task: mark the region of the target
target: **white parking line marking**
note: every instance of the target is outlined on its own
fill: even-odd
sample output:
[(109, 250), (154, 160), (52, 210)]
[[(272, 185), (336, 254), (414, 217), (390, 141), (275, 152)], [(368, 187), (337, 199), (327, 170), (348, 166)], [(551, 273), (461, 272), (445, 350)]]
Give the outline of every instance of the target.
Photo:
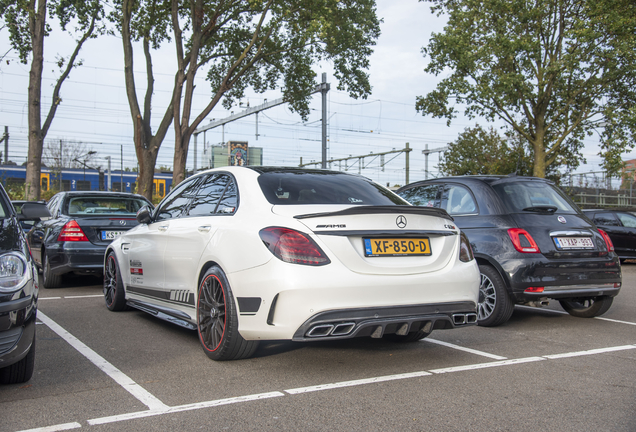
[(286, 393), (291, 394), (298, 394), (332, 389), (346, 387), (369, 384), (418, 377), (431, 375), (431, 373), (424, 371), (416, 372), (392, 375), (371, 378), (355, 380), (329, 384), (325, 384), (293, 389), (285, 390)]
[(158, 399), (131, 379), (126, 375), (72, 335), (40, 311), (38, 311), (38, 318), (52, 330), (95, 365), (151, 410), (163, 410), (169, 408)]
[(62, 297), (38, 297), (38, 300), (45, 300), (58, 299), (62, 299)]
[(73, 423), (69, 423), (50, 426), (41, 428), (37, 428), (26, 430), (18, 431), (21, 432), (53, 432), (80, 428), (83, 426), (79, 423), (75, 422)]
[(436, 374), (440, 374), (470, 370), (474, 370), (495, 367), (513, 365), (531, 362), (542, 361), (547, 359), (540, 357), (526, 357), (528, 358), (511, 359), (494, 362), (474, 364), (468, 365), (445, 368), (435, 369), (430, 371), (431, 373)]
[(548, 355), (542, 356), (548, 359), (558, 359), (589, 355), (592, 355), (623, 350), (636, 349), (636, 345), (626, 345), (624, 346), (620, 346), (589, 350), (576, 352), (566, 353), (552, 355)]
[(476, 350), (469, 348), (464, 347), (446, 342), (428, 338), (426, 338), (421, 341), (429, 342), (462, 351), (482, 356), (496, 360), (505, 360), (508, 358)]
[(97, 295), (87, 295), (65, 296), (64, 298), (72, 299), (83, 298), (93, 298), (102, 297), (103, 299), (104, 295), (103, 294), (99, 294)]
[(271, 398), (285, 396), (284, 393), (276, 391), (267, 393), (257, 394), (217, 400), (201, 402), (172, 407), (168, 407), (162, 410), (155, 410), (130, 413), (119, 415), (88, 420), (88, 425), (96, 425), (116, 422), (153, 416), (206, 408), (244, 402)]
[[(568, 313), (564, 311), (560, 311), (556, 310), (540, 308), (528, 306), (524, 306), (519, 305), (515, 306), (518, 308), (522, 308), (528, 310), (540, 310), (559, 314), (568, 315)], [(600, 317), (594, 317), (594, 319), (623, 324), (632, 325), (636, 325), (636, 322), (630, 322), (626, 321), (618, 320), (602, 317), (598, 316)]]

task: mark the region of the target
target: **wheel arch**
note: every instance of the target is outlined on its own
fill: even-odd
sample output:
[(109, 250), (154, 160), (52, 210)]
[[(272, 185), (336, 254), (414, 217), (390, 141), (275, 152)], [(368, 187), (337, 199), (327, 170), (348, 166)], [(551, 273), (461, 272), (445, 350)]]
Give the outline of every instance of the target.
[(479, 265), (488, 265), (494, 268), (498, 272), (502, 279), (505, 285), (508, 292), (512, 294), (511, 289), (511, 285), (509, 277), (497, 261), (492, 258), (492, 257), (484, 255), (479, 255), (475, 254), (475, 259)]

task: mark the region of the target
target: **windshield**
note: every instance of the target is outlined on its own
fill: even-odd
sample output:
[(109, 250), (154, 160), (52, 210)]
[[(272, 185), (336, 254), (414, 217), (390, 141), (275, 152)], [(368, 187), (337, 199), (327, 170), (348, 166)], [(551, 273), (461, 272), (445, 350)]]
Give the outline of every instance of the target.
[(258, 181), (264, 195), (271, 204), (282, 205), (342, 204), (367, 205), (409, 205), (407, 202), (390, 191), (366, 178), (342, 173), (312, 171), (308, 172), (298, 171), (294, 172), (265, 172), (259, 176)]
[(133, 197), (105, 196), (89, 196), (83, 197), (71, 198), (68, 203), (68, 210), (67, 215), (72, 216), (136, 216), (137, 211), (143, 206), (149, 204), (141, 199)]
[(494, 184), (493, 188), (499, 196), (506, 206), (508, 211), (512, 213), (538, 211), (546, 210), (558, 212), (573, 213), (577, 212), (570, 203), (555, 186), (545, 182), (533, 181), (520, 181), (518, 182), (509, 182)]

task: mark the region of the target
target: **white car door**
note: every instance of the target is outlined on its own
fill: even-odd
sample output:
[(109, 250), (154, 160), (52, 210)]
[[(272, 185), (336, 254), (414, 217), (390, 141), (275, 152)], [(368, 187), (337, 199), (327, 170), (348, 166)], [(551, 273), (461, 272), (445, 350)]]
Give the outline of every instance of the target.
[(205, 249), (220, 225), (229, 222), (228, 218), (235, 212), (237, 204), (237, 196), (235, 183), (231, 176), (223, 173), (210, 175), (205, 178), (186, 212), (179, 217), (172, 220), (168, 232), (168, 245), (164, 256), (166, 289), (170, 290), (172, 297), (185, 301), (194, 306), (194, 294), (198, 287), (199, 261)]
[(126, 236), (127, 244), (122, 244), (122, 249), (127, 250), (129, 279), (128, 292), (142, 296), (147, 301), (165, 301), (170, 299), (170, 292), (166, 289), (165, 280), (166, 269), (165, 256), (170, 233), (173, 224), (186, 209), (200, 182), (200, 176), (182, 182), (161, 204), (159, 208), (153, 214), (154, 221), (148, 225), (142, 226)]

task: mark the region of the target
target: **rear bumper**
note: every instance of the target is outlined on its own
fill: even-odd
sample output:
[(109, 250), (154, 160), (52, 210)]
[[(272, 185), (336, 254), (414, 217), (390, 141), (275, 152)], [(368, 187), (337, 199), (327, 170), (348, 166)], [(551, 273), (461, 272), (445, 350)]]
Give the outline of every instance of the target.
[(47, 249), (46, 252), (51, 267), (51, 271), (55, 274), (63, 274), (71, 272), (86, 274), (99, 274), (103, 273), (104, 254), (107, 246), (83, 245), (69, 245), (68, 241), (63, 246), (54, 248)]
[[(622, 283), (622, 277), (619, 259), (615, 254), (607, 257), (584, 258), (576, 260), (564, 259), (549, 259), (542, 255), (534, 257), (526, 257), (522, 260), (510, 260), (502, 263), (502, 267), (510, 286), (512, 295), (517, 302), (534, 301), (540, 298), (548, 298), (559, 299), (579, 297), (615, 296), (619, 293)], [(544, 288), (539, 292), (528, 292), (538, 288)]]
[(471, 302), (457, 302), (459, 303), (433, 304), (395, 307), (352, 309), (337, 310), (316, 314), (300, 326), (291, 340), (298, 341), (331, 340), (367, 336), (379, 338), (386, 334), (398, 334), (403, 335), (422, 330), (428, 332), (439, 329), (451, 329), (457, 327), (477, 324), (476, 304)]

